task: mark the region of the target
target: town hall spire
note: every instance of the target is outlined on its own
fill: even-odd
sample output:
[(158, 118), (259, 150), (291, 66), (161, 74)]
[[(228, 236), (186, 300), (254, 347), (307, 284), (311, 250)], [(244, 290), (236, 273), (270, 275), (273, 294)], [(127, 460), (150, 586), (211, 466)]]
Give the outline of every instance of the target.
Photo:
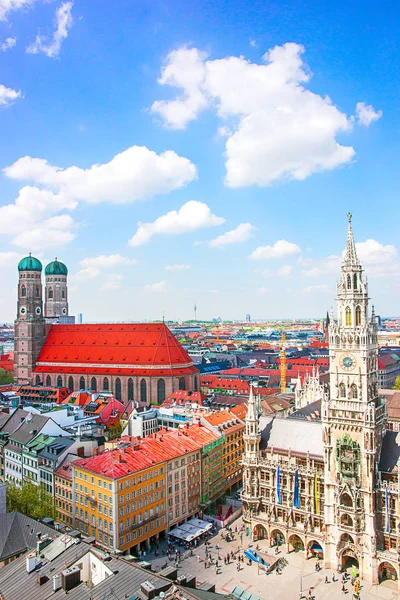
[(351, 222), (352, 218), (352, 213), (349, 212), (347, 215), (348, 221), (348, 226), (347, 241), (345, 251), (342, 262), (342, 266), (355, 267), (355, 266), (359, 267), (360, 265), (357, 254), (356, 249)]

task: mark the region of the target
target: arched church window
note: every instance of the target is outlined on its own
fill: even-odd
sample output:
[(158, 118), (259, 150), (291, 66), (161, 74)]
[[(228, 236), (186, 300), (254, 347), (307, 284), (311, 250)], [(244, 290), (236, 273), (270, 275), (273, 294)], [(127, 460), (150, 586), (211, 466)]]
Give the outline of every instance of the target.
[(65, 291), (63, 288), (62, 293), (61, 297), (62, 295), (62, 299), (65, 299)]
[(356, 291), (358, 287), (358, 281), (357, 274), (354, 274), (353, 279), (353, 287)]
[(57, 378), (57, 387), (62, 387), (63, 383), (62, 382), (62, 377), (59, 375)]
[(356, 399), (358, 398), (358, 394), (357, 385), (353, 383), (351, 386), (350, 391), (351, 398)]
[(159, 379), (157, 383), (157, 402), (159, 405), (162, 404), (165, 399), (165, 383), (164, 379)]
[(345, 313), (346, 317), (346, 326), (351, 326), (352, 324), (351, 310), (350, 307), (346, 307)]
[(346, 397), (346, 390), (344, 382), (339, 385), (339, 397), (344, 398)]
[(91, 390), (93, 391), (97, 391), (97, 381), (95, 377), (92, 377), (91, 380)]
[(196, 374), (194, 377), (194, 391), (198, 391), (198, 379)]
[(85, 380), (83, 376), (81, 376), (79, 382), (79, 386), (81, 390), (85, 389)]
[(351, 277), (349, 273), (347, 276), (347, 288), (350, 289), (351, 289)]
[(145, 379), (142, 379), (140, 383), (140, 401), (146, 403), (147, 401), (147, 385)]
[(120, 378), (117, 378), (115, 381), (115, 397), (117, 400), (121, 400), (121, 382)]
[(361, 308), (362, 307), (358, 306), (356, 308), (356, 326), (360, 326), (361, 324)]
[(51, 379), (50, 375), (47, 375), (46, 380), (46, 386), (49, 387), (51, 386)]
[(39, 385), (41, 383), (40, 376), (38, 375), (36, 375), (36, 385)]
[(39, 287), (36, 287), (36, 292), (35, 290), (36, 296), (36, 298), (39, 298), (40, 296), (40, 292)]
[(179, 378), (179, 390), (185, 390), (185, 381), (184, 377), (180, 377), (182, 378)]
[(68, 381), (68, 388), (71, 390), (75, 389), (74, 388), (73, 380), (72, 376), (69, 376)]
[(128, 401), (133, 401), (134, 397), (134, 389), (133, 380), (134, 379), (130, 378), (128, 380)]
[(26, 297), (26, 287), (24, 286), (22, 286), (21, 291), (21, 295), (22, 297)]
[(103, 382), (103, 389), (104, 391), (108, 391), (109, 389), (109, 381), (107, 377), (104, 377)]
[(53, 299), (53, 289), (51, 288), (49, 288), (48, 293), (48, 297), (49, 299)]

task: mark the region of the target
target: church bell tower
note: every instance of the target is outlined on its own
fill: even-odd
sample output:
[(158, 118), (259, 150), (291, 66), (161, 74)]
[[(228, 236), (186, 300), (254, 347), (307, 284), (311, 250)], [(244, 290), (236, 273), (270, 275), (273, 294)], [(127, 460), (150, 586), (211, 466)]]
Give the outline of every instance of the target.
[(19, 262), (18, 269), (19, 273), (17, 311), (17, 317), (15, 321), (14, 360), (14, 376), (16, 383), (33, 383), (33, 370), (45, 339), (45, 322), (43, 316), (42, 283), (41, 279), (42, 265), (40, 261), (30, 255)]
[(334, 569), (354, 564), (361, 576), (370, 582), (375, 584), (376, 572), (376, 533), (374, 487), (383, 436), (385, 431), (387, 414), (385, 405), (378, 396), (378, 358), (377, 327), (374, 311), (369, 317), (368, 304), (368, 283), (357, 255), (351, 223), (351, 214), (349, 214), (347, 242), (341, 265), (341, 276), (337, 286), (337, 321), (331, 316), (329, 325), (330, 391), (325, 393), (322, 404), (325, 474), (325, 566)]

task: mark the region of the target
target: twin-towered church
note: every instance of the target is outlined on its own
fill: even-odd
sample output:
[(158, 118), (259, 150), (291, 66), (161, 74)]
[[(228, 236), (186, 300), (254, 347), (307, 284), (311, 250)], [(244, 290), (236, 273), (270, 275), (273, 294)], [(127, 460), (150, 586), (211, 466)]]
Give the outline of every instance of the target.
[(189, 356), (164, 323), (79, 324), (59, 322), (68, 321), (68, 268), (57, 259), (46, 266), (44, 296), (42, 280), (42, 263), (30, 255), (20, 261), (18, 267), (19, 276), (18, 287), (17, 317), (15, 323), (15, 358), (14, 373), (16, 382), (67, 387), (72, 390), (89, 389), (96, 391), (112, 391), (117, 398), (125, 402), (136, 401), (147, 404), (154, 403), (160, 404), (165, 398), (178, 389), (199, 390), (199, 373)]

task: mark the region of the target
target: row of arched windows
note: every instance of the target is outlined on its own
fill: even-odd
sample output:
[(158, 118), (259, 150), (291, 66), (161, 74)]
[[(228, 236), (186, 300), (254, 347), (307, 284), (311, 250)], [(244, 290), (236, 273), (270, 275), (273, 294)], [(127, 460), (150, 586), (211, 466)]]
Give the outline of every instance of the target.
[[(54, 289), (50, 288), (48, 290), (48, 299), (53, 299), (54, 295), (53, 290)], [(61, 298), (64, 299), (65, 299), (65, 291), (66, 290), (62, 289), (61, 294)]]
[[(350, 398), (353, 399), (357, 399), (358, 397), (358, 391), (357, 386), (354, 382), (350, 387)], [(339, 384), (339, 397), (344, 398), (346, 397), (346, 387), (344, 383)]]
[[(25, 286), (24, 284), (21, 288), (21, 297), (26, 297), (27, 293), (26, 293), (27, 291)], [(36, 287), (35, 290), (35, 294), (36, 298), (39, 298), (40, 296), (40, 291), (39, 287)]]
[[(165, 400), (166, 394), (165, 380), (161, 378), (157, 380), (157, 403), (160, 404)], [(140, 401), (146, 403), (147, 401), (147, 383), (145, 379), (141, 379), (139, 389)], [(129, 378), (127, 384), (127, 401), (134, 401), (134, 382), (132, 378)], [(115, 395), (116, 399), (121, 400), (122, 394), (121, 378), (116, 378), (115, 383)], [(92, 377), (90, 381), (90, 390), (97, 391), (98, 382), (96, 377)], [(102, 383), (102, 390), (106, 392), (110, 390), (108, 377), (104, 377)], [(79, 380), (79, 389), (83, 390), (87, 388), (85, 377), (81, 376)], [(178, 384), (180, 390), (185, 390), (186, 386), (185, 377), (180, 377)], [(68, 380), (67, 387), (72, 390), (74, 389), (74, 381), (72, 376), (68, 376)], [(56, 384), (59, 388), (63, 386), (63, 380), (61, 375), (57, 375)], [(51, 376), (47, 374), (45, 384), (48, 388), (52, 385)], [(194, 379), (194, 388), (197, 392), (197, 376)], [(40, 376), (36, 376), (36, 384), (41, 384)]]
[[(347, 306), (345, 310), (345, 320), (346, 326), (352, 326), (352, 315), (350, 307)], [(355, 325), (360, 327), (361, 323), (361, 307), (357, 305), (355, 314), (356, 318), (356, 322)]]
[[(357, 274), (354, 274), (353, 277), (353, 289), (356, 290), (358, 289), (358, 281)], [(347, 288), (350, 289), (351, 289), (352, 285), (352, 278), (350, 274), (348, 274), (347, 277)]]

